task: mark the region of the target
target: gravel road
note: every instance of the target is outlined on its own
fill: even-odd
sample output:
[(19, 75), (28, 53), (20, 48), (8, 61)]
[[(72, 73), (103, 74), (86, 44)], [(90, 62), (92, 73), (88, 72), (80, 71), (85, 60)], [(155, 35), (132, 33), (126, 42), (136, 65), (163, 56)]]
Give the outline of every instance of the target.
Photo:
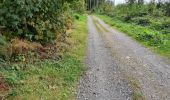
[(170, 61), (157, 55), (153, 53), (148, 49), (144, 47), (134, 40), (123, 33), (119, 32), (105, 24), (102, 20), (98, 18), (93, 16), (89, 16), (88, 19), (89, 38), (88, 39), (88, 48), (86, 62), (87, 70), (84, 76), (81, 78), (77, 93), (77, 100), (134, 100), (132, 99), (141, 100), (170, 100)]

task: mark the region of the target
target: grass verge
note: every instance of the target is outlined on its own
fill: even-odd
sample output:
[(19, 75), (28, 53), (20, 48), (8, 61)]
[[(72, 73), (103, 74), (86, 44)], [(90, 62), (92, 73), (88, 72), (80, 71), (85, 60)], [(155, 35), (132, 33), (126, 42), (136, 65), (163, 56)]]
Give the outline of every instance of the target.
[[(81, 75), (84, 69), (83, 66), (83, 62), (82, 64), (85, 55), (86, 47), (87, 31), (87, 27), (86, 23), (87, 19), (85, 15), (78, 15), (79, 19), (75, 21), (75, 27), (72, 31), (70, 35), (71, 35), (71, 40), (73, 44), (68, 51), (63, 54), (63, 59), (59, 60), (54, 60), (50, 59), (43, 61), (38, 61), (33, 64), (29, 63), (25, 69), (19, 69), (17, 66), (19, 65), (12, 65), (12, 68), (5, 67), (0, 67), (0, 76), (3, 76), (3, 80), (11, 87), (8, 87), (7, 91), (3, 92), (0, 91), (0, 99), (17, 100), (70, 100), (74, 100), (75, 98), (76, 86)], [(0, 83), (2, 79), (1, 77), (0, 77)]]
[(115, 19), (105, 15), (97, 15), (98, 17), (102, 19), (108, 24), (112, 26), (118, 30), (128, 34), (128, 35), (132, 37), (144, 45), (150, 48), (154, 51), (161, 55), (166, 56), (164, 57), (170, 58), (170, 34), (161, 34), (161, 32), (151, 29), (147, 27), (136, 25), (135, 25), (128, 23), (123, 22), (117, 19)]

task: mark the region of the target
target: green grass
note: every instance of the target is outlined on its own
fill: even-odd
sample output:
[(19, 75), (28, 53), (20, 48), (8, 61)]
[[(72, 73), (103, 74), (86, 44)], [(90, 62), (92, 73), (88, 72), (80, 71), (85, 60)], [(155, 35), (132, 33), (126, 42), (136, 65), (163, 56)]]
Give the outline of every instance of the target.
[(33, 64), (27, 64), (27, 65), (26, 69), (22, 70), (17, 67), (19, 65), (11, 65), (14, 67), (9, 69), (1, 68), (0, 66), (1, 70), (0, 73), (4, 76), (7, 83), (11, 86), (9, 92), (4, 94), (0, 94), (0, 97), (3, 96), (7, 99), (12, 100), (64, 100), (74, 100), (75, 98), (75, 94), (78, 82), (79, 79), (84, 70), (84, 66), (82, 62), (83, 62), (85, 54), (86, 48), (87, 30), (87, 26), (86, 21), (87, 19), (85, 15), (79, 15), (79, 20), (75, 20), (75, 28), (71, 33), (71, 38), (73, 42), (74, 40), (74, 45), (64, 54), (63, 59), (58, 61), (54, 60), (52, 60), (40, 61)]
[(118, 30), (125, 33), (138, 41), (147, 47), (151, 48), (151, 49), (159, 54), (164, 56), (168, 58), (170, 58), (170, 33), (168, 34), (161, 34), (161, 31), (159, 31), (151, 29), (148, 27), (141, 26), (132, 24), (133, 23), (126, 23), (119, 20), (115, 18), (112, 18), (108, 16), (104, 15), (96, 15), (102, 19), (108, 24), (112, 26)]

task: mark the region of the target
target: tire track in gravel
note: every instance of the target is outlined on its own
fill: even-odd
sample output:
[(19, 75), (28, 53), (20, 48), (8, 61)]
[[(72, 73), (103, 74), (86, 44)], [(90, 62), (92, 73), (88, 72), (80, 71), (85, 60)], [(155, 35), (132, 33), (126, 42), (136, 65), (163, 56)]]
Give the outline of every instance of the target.
[(115, 62), (111, 55), (108, 51), (104, 44), (99, 32), (97, 30), (93, 22), (93, 21), (92, 17), (88, 17), (89, 38), (88, 43), (88, 50), (87, 55), (86, 66), (88, 67), (86, 73), (81, 80), (77, 98), (79, 100), (131, 100), (131, 96), (130, 96), (132, 91), (131, 90), (128, 86), (128, 85), (127, 81), (123, 79), (119, 70), (118, 71), (118, 67)]

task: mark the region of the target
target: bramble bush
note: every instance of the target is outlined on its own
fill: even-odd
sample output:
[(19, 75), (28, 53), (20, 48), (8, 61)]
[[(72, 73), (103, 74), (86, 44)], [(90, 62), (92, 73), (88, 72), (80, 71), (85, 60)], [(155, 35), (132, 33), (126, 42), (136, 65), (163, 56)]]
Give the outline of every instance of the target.
[(66, 12), (69, 13), (69, 5), (61, 0), (14, 0), (4, 0), (1, 2), (0, 9), (1, 9), (0, 14), (0, 26), (4, 28), (6, 30), (11, 31), (5, 34), (1, 33), (11, 38), (16, 37), (25, 38), (31, 41), (38, 41), (45, 42), (49, 42), (52, 40), (56, 39), (57, 34), (63, 34), (65, 31), (67, 27), (67, 24), (71, 24), (66, 21), (71, 19), (69, 18), (71, 18), (69, 14), (66, 14)]
[[(52, 47), (56, 47), (54, 45), (58, 44), (62, 42), (65, 43), (66, 41), (67, 35), (66, 30), (70, 29), (72, 27), (73, 21), (73, 14), (74, 12), (79, 13), (84, 13), (85, 11), (85, 1), (83, 0), (30, 0), (1, 0), (0, 3), (0, 54), (0, 58), (6, 59), (7, 58), (12, 57), (10, 53), (8, 57), (6, 53), (8, 53), (12, 48), (12, 55), (17, 54), (21, 54), (26, 53), (22, 51), (36, 51), (29, 48), (33, 46), (37, 41), (38, 45), (43, 45), (44, 49), (45, 48), (44, 44), (53, 45)], [(13, 40), (17, 40), (18, 42), (17, 43), (13, 42)], [(38, 48), (42, 50), (42, 47)], [(8, 44), (3, 44), (6, 43)]]

